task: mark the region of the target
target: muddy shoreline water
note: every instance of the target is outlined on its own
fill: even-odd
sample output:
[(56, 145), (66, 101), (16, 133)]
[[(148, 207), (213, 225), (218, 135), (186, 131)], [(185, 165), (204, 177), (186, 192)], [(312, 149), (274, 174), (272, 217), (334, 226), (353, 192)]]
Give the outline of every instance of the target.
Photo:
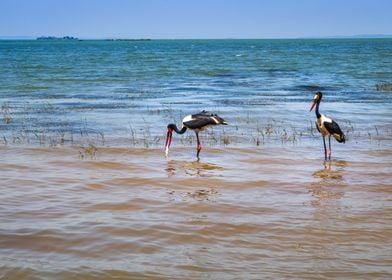
[(203, 278), (291, 278), (298, 279), (335, 278), (388, 279), (392, 275), (390, 255), (391, 187), (391, 151), (382, 149), (370, 151), (357, 147), (355, 156), (350, 152), (337, 148), (338, 155), (330, 162), (323, 162), (321, 153), (309, 153), (309, 147), (295, 147), (283, 145), (279, 147), (255, 148), (205, 148), (200, 162), (194, 161), (193, 149), (189, 147), (176, 147), (166, 159), (161, 148), (99, 148), (93, 157), (79, 158), (79, 147), (0, 147), (3, 160), (0, 164), (2, 178), (1, 211), (1, 276), (6, 279), (27, 278), (67, 279), (112, 277), (145, 279), (176, 278), (198, 279)]

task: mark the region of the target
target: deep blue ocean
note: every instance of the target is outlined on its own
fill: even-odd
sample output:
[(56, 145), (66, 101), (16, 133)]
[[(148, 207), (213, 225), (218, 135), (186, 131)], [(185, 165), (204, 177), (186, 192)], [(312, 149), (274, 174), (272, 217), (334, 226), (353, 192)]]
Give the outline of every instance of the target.
[[(292, 39), (288, 40), (162, 40), (140, 41), (0, 41), (0, 103), (1, 109), (0, 136), (6, 144), (14, 143), (50, 145), (88, 141), (102, 142), (106, 145), (128, 144), (161, 145), (167, 123), (172, 122), (180, 123), (185, 115), (205, 110), (218, 113), (232, 125), (224, 127), (224, 133), (233, 136), (231, 143), (250, 144), (266, 126), (286, 127), (304, 136), (311, 128), (315, 113), (308, 112), (314, 93), (319, 90), (324, 93), (321, 111), (337, 120), (346, 132), (357, 132), (391, 135), (392, 39)], [(377, 89), (377, 85), (386, 87)]]

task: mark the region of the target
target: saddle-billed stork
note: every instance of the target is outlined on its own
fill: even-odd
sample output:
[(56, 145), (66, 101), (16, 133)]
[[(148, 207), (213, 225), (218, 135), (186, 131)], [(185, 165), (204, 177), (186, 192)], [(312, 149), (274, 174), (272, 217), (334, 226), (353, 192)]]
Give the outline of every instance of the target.
[(323, 138), (324, 150), (325, 156), (325, 160), (327, 160), (327, 150), (325, 140), (325, 136), (329, 135), (328, 136), (329, 144), (328, 157), (330, 161), (331, 157), (331, 135), (340, 143), (345, 143), (345, 136), (337, 123), (333, 119), (329, 118), (324, 115), (319, 113), (319, 107), (322, 97), (322, 92), (317, 92), (314, 97), (314, 99), (309, 111), (312, 111), (316, 104), (316, 111), (315, 109), (316, 117), (316, 128), (321, 134)]
[(227, 125), (224, 119), (220, 117), (216, 114), (212, 114), (204, 110), (196, 114), (186, 116), (182, 121), (182, 128), (178, 129), (176, 125), (172, 123), (167, 125), (167, 134), (165, 146), (165, 152), (167, 157), (172, 139), (172, 134), (174, 130), (178, 134), (183, 134), (188, 129), (195, 131), (196, 136), (197, 140), (197, 158), (199, 161), (199, 155), (202, 147), (200, 143), (199, 136), (199, 132), (205, 130), (210, 126), (219, 125)]

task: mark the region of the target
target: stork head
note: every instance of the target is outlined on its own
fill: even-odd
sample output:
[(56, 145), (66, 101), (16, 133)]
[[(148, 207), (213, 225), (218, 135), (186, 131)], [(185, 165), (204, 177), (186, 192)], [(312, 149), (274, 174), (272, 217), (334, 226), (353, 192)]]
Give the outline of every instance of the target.
[(314, 106), (319, 102), (320, 102), (320, 101), (322, 97), (322, 93), (320, 92), (316, 92), (315, 96), (314, 97), (313, 101), (310, 108), (309, 112), (313, 110)]
[(171, 124), (170, 123), (167, 127), (167, 133), (165, 147), (165, 152), (166, 156), (168, 156), (169, 148), (171, 144), (172, 138), (173, 125)]

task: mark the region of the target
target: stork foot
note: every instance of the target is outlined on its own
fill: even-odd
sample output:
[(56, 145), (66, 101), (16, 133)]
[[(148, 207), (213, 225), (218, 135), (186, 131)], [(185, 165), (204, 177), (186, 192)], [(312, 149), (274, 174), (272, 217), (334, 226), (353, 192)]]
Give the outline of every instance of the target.
[(197, 161), (201, 160), (200, 159), (199, 155), (202, 148), (201, 144), (198, 144), (197, 149)]

